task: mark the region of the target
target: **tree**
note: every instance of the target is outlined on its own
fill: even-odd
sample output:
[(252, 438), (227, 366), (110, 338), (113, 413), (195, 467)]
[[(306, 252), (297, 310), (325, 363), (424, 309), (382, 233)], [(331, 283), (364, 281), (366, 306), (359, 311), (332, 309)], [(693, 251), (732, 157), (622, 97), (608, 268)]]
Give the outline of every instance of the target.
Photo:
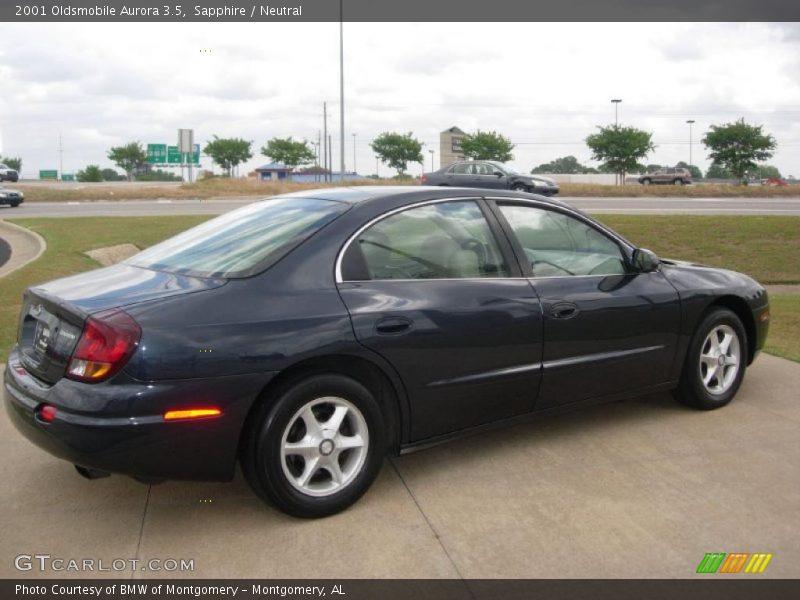
[(731, 173), (726, 169), (720, 165), (716, 163), (712, 163), (706, 173), (705, 177), (711, 179), (731, 179)]
[(754, 177), (763, 178), (774, 178), (781, 179), (782, 176), (778, 168), (772, 165), (767, 164), (763, 164), (757, 166), (755, 170), (754, 169), (752, 173)]
[(117, 166), (125, 171), (129, 182), (133, 179), (134, 172), (146, 163), (147, 155), (143, 147), (138, 141), (134, 141), (122, 146), (116, 147), (112, 147), (107, 154), (108, 159), (115, 163)]
[(712, 125), (709, 131), (703, 136), (702, 143), (710, 151), (708, 156), (712, 161), (723, 167), (738, 179), (743, 180), (747, 171), (757, 168), (757, 161), (765, 161), (772, 157), (777, 144), (775, 140), (771, 135), (762, 133), (763, 126), (748, 125), (743, 118), (735, 122), (722, 125)]
[(212, 160), (227, 172), (227, 176), (230, 177), (233, 168), (253, 157), (251, 150), (252, 142), (239, 138), (220, 138), (214, 134), (212, 141), (208, 142), (202, 151), (213, 159)]
[(397, 170), (401, 175), (405, 174), (409, 162), (416, 162), (422, 164), (423, 160), (422, 149), (423, 143), (413, 137), (413, 133), (403, 134), (392, 132), (384, 132), (375, 138), (370, 144), (372, 149), (382, 162)]
[(0, 157), (0, 162), (8, 166), (9, 168), (21, 173), (22, 159), (18, 157), (17, 158), (7, 157)]
[(109, 168), (101, 169), (101, 174), (104, 181), (120, 181), (126, 178), (113, 169)]
[(679, 161), (675, 166), (678, 168), (684, 168), (689, 170), (692, 179), (702, 179), (702, 171), (698, 167), (694, 165), (690, 165), (683, 161)]
[(621, 126), (616, 124), (605, 127), (598, 127), (599, 133), (589, 135), (586, 139), (586, 143), (592, 151), (592, 159), (602, 161), (603, 167), (619, 174), (623, 183), (627, 172), (639, 170), (644, 166), (638, 162), (655, 149), (651, 133), (631, 127)]
[(541, 164), (531, 170), (531, 174), (544, 173), (567, 174), (582, 174), (596, 171), (595, 169), (583, 165), (572, 155), (554, 159), (552, 162)]
[(77, 172), (76, 177), (77, 181), (82, 182), (102, 182), (103, 178), (102, 173), (98, 165), (88, 165), (85, 169)]
[(460, 142), (462, 153), (468, 158), (476, 160), (491, 160), (501, 162), (506, 162), (513, 159), (513, 154), (514, 144), (506, 137), (494, 131), (486, 132), (482, 132), (479, 130), (473, 134), (467, 134), (462, 137)]
[(277, 162), (280, 162), (293, 169), (299, 165), (307, 164), (315, 160), (316, 156), (314, 151), (309, 147), (307, 141), (294, 141), (291, 136), (287, 138), (273, 138), (268, 141), (266, 145), (261, 148), (261, 154)]

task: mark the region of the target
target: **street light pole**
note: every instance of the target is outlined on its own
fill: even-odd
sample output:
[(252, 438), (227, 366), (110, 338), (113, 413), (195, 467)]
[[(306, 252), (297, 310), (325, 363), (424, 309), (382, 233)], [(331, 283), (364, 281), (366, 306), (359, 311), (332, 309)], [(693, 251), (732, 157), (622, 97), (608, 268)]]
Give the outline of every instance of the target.
[(431, 156), (431, 172), (435, 171), (434, 170), (434, 151), (433, 149), (429, 149), (429, 152)]
[(343, 0), (340, 0), (339, 4), (340, 10), (340, 155), (340, 168), (343, 179), (345, 170), (345, 123), (344, 92), (343, 56)]
[(618, 107), (619, 105), (622, 101), (622, 99), (611, 99), (611, 102), (614, 103), (615, 107), (615, 127), (618, 126)]
[(356, 151), (356, 134), (357, 136), (356, 132), (352, 133), (353, 141), (353, 174), (357, 173)]
[(686, 121), (689, 126), (689, 166), (691, 167), (693, 163), (692, 160), (692, 126), (696, 121), (691, 119)]

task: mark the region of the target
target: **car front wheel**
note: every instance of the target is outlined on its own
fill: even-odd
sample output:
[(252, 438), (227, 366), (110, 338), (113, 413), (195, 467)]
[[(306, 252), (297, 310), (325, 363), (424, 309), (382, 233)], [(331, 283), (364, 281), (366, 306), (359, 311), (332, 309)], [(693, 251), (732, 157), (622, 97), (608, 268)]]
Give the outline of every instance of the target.
[(514, 191), (526, 192), (528, 191), (528, 187), (523, 184), (519, 183), (515, 184), (510, 188)]
[(651, 184), (651, 180), (647, 178), (646, 178), (642, 180), (642, 184), (647, 186)]
[(372, 394), (357, 381), (338, 375), (315, 375), (292, 386), (279, 395), (273, 404), (266, 403), (253, 417), (254, 421), (246, 438), (242, 456), (243, 471), (251, 487), (261, 498), (269, 501), (286, 513), (300, 517), (323, 517), (342, 511), (361, 497), (375, 479), (382, 463), (385, 444), (383, 422), (381, 412)]
[(684, 184), (684, 183), (682, 179), (675, 179), (673, 183), (675, 184), (673, 185), (680, 186)]
[(726, 308), (715, 308), (705, 316), (696, 331), (688, 351), (676, 396), (681, 402), (698, 409), (708, 410), (722, 407), (729, 403), (736, 394), (742, 382), (747, 362), (747, 347), (746, 334), (741, 321), (736, 314)]

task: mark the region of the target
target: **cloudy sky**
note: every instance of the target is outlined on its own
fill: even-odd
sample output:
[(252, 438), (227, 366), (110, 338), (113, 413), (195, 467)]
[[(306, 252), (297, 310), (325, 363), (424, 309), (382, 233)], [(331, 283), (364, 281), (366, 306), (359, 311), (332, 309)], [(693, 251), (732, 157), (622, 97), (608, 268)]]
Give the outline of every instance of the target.
[[(465, 130), (498, 130), (516, 142), (514, 166), (523, 171), (568, 153), (587, 163), (590, 155), (583, 140), (598, 125), (614, 121), (612, 98), (621, 98), (619, 121), (652, 131), (657, 148), (647, 161), (666, 165), (689, 159), (688, 119), (695, 119), (693, 161), (704, 169), (708, 162), (699, 140), (708, 125), (739, 119), (761, 124), (778, 139), (779, 148), (772, 162), (785, 174), (800, 175), (800, 24), (508, 24), (374, 23), (345, 25), (346, 166), (352, 170), (354, 139), (358, 172), (375, 173), (375, 159), (368, 142), (382, 131), (411, 131), (425, 143), (426, 171), (431, 162), (427, 149), (434, 149), (438, 169), (439, 132), (455, 124)], [(177, 127), (193, 128), (201, 144), (215, 134), (253, 139), (255, 154), (247, 169), (269, 161), (257, 151), (272, 136), (314, 139), (322, 125), (322, 101), (329, 101), (329, 130), (334, 136), (334, 165), (338, 168), (338, 23), (277, 24), (253, 23), (78, 24), (2, 23), (0, 27), (0, 153), (24, 158), (23, 176), (35, 176), (39, 169), (58, 167), (58, 135), (62, 136), (65, 173), (92, 163), (111, 166), (105, 155), (108, 147), (134, 140), (175, 144)]]

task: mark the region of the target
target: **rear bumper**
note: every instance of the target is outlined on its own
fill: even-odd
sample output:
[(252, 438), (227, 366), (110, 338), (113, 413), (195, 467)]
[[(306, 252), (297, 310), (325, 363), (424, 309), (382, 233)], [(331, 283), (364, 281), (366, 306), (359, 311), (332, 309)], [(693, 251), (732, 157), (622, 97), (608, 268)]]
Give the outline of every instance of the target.
[[(240, 434), (252, 403), (271, 377), (271, 373), (216, 378), (158, 382), (139, 382), (117, 376), (108, 383), (86, 384), (63, 379), (51, 386), (46, 386), (31, 376), (20, 366), (16, 350), (12, 350), (4, 376), (4, 403), (10, 420), (25, 437), (54, 456), (81, 466), (116, 473), (150, 478), (230, 481), (234, 473)], [(165, 410), (214, 405), (223, 411), (219, 417), (187, 421), (165, 421), (162, 416)], [(43, 402), (57, 408), (56, 418), (47, 424), (37, 416), (37, 410)]]

